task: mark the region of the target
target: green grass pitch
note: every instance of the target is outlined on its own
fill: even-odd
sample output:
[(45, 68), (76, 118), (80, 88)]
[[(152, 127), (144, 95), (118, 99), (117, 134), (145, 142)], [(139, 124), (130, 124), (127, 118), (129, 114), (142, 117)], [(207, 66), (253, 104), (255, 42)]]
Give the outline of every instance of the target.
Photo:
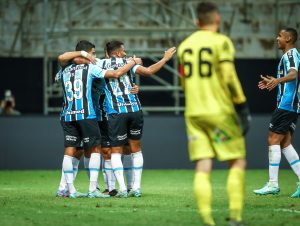
[[(86, 225), (109, 226), (121, 226), (125, 225), (132, 226), (186, 226), (201, 225), (198, 215), (192, 188), (194, 170), (144, 170), (142, 186), (143, 197), (122, 199), (113, 198), (105, 199), (90, 199), (86, 198), (80, 199), (56, 198), (55, 194), (60, 178), (60, 171), (0, 171), (0, 225), (4, 226), (63, 225), (82, 226)], [(288, 196), (295, 191), (297, 178), (291, 170), (280, 170), (280, 180), (281, 194), (274, 196), (254, 196), (252, 190), (263, 186), (268, 177), (268, 170), (247, 170), (247, 178), (244, 219), (248, 226), (277, 226), (300, 225), (300, 199), (292, 199)], [(213, 193), (213, 212), (217, 225), (226, 225), (225, 219), (228, 215), (227, 208), (226, 180), (227, 172), (223, 170), (217, 170), (212, 173)], [(86, 173), (81, 169), (76, 180), (76, 187), (83, 192), (87, 191), (88, 183)]]

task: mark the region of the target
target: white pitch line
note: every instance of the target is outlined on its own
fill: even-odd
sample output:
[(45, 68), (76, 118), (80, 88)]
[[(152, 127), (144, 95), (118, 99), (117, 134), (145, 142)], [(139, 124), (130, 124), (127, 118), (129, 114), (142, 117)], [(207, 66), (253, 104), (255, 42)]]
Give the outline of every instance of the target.
[(279, 209), (275, 209), (275, 211), (280, 212), (287, 212), (300, 214), (300, 211), (299, 210), (289, 209), (281, 208)]

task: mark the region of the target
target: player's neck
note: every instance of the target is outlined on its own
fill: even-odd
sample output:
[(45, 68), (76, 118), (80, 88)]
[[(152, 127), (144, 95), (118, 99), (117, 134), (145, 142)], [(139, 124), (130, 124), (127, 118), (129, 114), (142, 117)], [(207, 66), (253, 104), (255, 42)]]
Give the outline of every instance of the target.
[(283, 49), (283, 53), (285, 53), (289, 50), (295, 48), (295, 46), (293, 45), (288, 45)]
[(218, 30), (218, 26), (214, 24), (209, 24), (211, 25), (204, 25), (200, 27), (199, 26), (200, 30), (204, 30), (208, 31), (217, 32)]

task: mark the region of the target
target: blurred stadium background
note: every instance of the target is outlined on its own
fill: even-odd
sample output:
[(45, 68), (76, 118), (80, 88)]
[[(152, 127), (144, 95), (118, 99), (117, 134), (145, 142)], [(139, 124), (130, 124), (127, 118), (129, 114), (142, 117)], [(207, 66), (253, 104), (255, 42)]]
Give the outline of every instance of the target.
[[(188, 35), (197, 29), (193, 22), (195, 17), (194, 9), (199, 1), (186, 0), (20, 0), (0, 0), (0, 63), (1, 67), (0, 98), (3, 99), (5, 90), (11, 90), (16, 100), (16, 107), (23, 115), (18, 117), (0, 117), (0, 144), (1, 150), (0, 169), (60, 169), (63, 152), (63, 139), (58, 117), (62, 100), (62, 90), (58, 85), (53, 83), (53, 78), (58, 69), (56, 58), (62, 52), (73, 50), (78, 40), (85, 39), (95, 43), (98, 57), (102, 56), (105, 42), (114, 39), (124, 41), (128, 55), (134, 54), (143, 58), (145, 66), (160, 58), (166, 48), (177, 45)], [(260, 74), (275, 75), (278, 61), (281, 54), (277, 49), (275, 40), (279, 29), (284, 26), (295, 27), (300, 34), (300, 0), (217, 0), (222, 16), (221, 32), (231, 36), (236, 49), (236, 67), (249, 103), (253, 118), (251, 131), (247, 136), (247, 141), (249, 168), (265, 168), (267, 164), (267, 131), (270, 115), (275, 105), (276, 92), (262, 92), (256, 87)], [(137, 83), (140, 87), (140, 97), (145, 115), (145, 122), (143, 142), (143, 148), (145, 159), (145, 168), (194, 168), (188, 160), (185, 130), (183, 117), (184, 105), (184, 97), (180, 87), (180, 79), (177, 70), (178, 63), (176, 56), (161, 72), (150, 78), (138, 78)], [(296, 149), (300, 151), (300, 139), (294, 139)], [(300, 133), (298, 128), (294, 138), (299, 137)], [(44, 162), (39, 159), (42, 154), (45, 158)], [(221, 163), (217, 167), (224, 167)], [(286, 161), (283, 167), (287, 167)]]

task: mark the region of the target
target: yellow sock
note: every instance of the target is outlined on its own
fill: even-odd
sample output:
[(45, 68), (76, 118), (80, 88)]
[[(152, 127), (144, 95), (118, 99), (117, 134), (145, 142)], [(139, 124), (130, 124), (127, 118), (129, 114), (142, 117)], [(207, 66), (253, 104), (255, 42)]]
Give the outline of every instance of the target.
[(214, 221), (212, 217), (211, 203), (212, 195), (212, 191), (210, 179), (210, 175), (207, 173), (200, 172), (196, 172), (194, 180), (194, 190), (196, 197), (197, 204), (201, 218), (205, 224), (214, 225), (215, 225)]
[(245, 177), (245, 170), (238, 168), (233, 168), (229, 170), (229, 174), (227, 180), (227, 191), (229, 200), (229, 204), (230, 218), (237, 221), (241, 221), (242, 219), (242, 212), (244, 203)]

